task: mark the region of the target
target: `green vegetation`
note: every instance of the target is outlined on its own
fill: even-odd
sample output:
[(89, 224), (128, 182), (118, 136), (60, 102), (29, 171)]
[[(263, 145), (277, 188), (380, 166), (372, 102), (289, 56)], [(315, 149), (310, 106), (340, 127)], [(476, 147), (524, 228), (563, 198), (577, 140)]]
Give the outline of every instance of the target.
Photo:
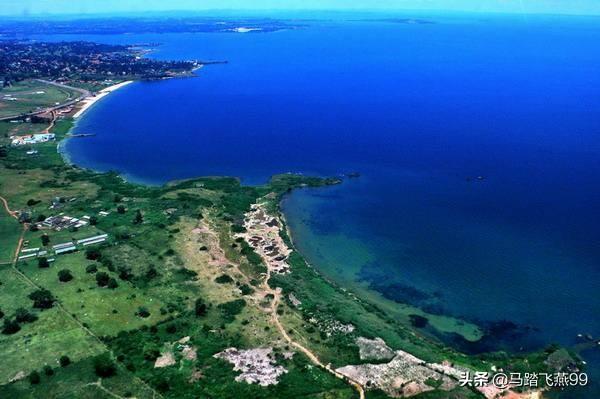
[(0, 89), (0, 118), (24, 114), (45, 108), (54, 106), (58, 103), (61, 104), (76, 98), (80, 94), (72, 90), (40, 82), (36, 80), (27, 80), (14, 83), (12, 86)]
[[(266, 268), (262, 258), (247, 242), (233, 235), (243, 230), (244, 215), (257, 200), (268, 201), (266, 208), (276, 216), (280, 198), (295, 187), (334, 184), (339, 181), (291, 175), (275, 176), (266, 186), (244, 187), (236, 178), (199, 178), (177, 182), (161, 187), (149, 187), (127, 183), (114, 173), (99, 174), (65, 165), (56, 151), (56, 143), (37, 144), (38, 156), (29, 158), (21, 148), (6, 146), (7, 138), (0, 135), (0, 189), (10, 206), (33, 222), (61, 213), (79, 218), (88, 216), (91, 224), (74, 229), (26, 228), (5, 213), (0, 220), (0, 255), (5, 263), (0, 268), (1, 333), (0, 338), (0, 397), (21, 398), (53, 397), (60, 398), (162, 397), (166, 398), (231, 397), (274, 398), (352, 398), (358, 395), (350, 385), (318, 367), (286, 341), (272, 319), (277, 316), (289, 336), (318, 355), (321, 361), (334, 367), (361, 362), (355, 340), (358, 336), (383, 338), (392, 349), (402, 349), (428, 361), (449, 361), (479, 370), (488, 370), (492, 362), (506, 370), (542, 370), (549, 355), (556, 368), (572, 362), (572, 354), (553, 351), (516, 356), (497, 354), (468, 357), (443, 345), (426, 331), (439, 325), (439, 320), (411, 311), (402, 317), (325, 280), (294, 250), (288, 259), (292, 272), (271, 277), (268, 288), (264, 283)], [(288, 371), (279, 378), (280, 383), (266, 387), (236, 381), (232, 365), (213, 356), (230, 347), (242, 349), (273, 347), (274, 361)], [(72, 242), (101, 234), (108, 234), (108, 240), (60, 254), (51, 253), (11, 263), (22, 231), (25, 249), (41, 247), (50, 252), (53, 245)], [(63, 139), (72, 122), (63, 119), (52, 130)], [(343, 333), (333, 327), (350, 324), (356, 329), (350, 333)], [(275, 288), (283, 289), (278, 307), (273, 305)], [(385, 397), (382, 392), (368, 392), (368, 398)], [(0, 123), (0, 132), (13, 129), (8, 123)], [(284, 229), (281, 237), (291, 246)], [(302, 305), (291, 302), (291, 293)], [(439, 382), (432, 380), (427, 383), (434, 388)], [(426, 397), (445, 397), (433, 392)], [(165, 367), (154, 366), (167, 359)]]

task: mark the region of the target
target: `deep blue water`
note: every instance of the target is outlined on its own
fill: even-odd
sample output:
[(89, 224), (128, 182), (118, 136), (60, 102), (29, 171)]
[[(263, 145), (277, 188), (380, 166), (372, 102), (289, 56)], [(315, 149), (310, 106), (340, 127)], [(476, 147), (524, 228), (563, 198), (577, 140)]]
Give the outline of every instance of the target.
[(289, 171), (323, 175), (360, 171), (362, 176), (329, 189), (299, 191), (285, 201), (285, 211), (298, 246), (311, 263), (333, 278), (373, 287), (391, 299), (399, 299), (406, 285), (419, 292), (412, 301), (431, 311), (451, 314), (483, 323), (510, 319), (523, 334), (509, 338), (509, 346), (529, 348), (555, 341), (572, 345), (578, 332), (600, 336), (600, 24), (598, 19), (567, 17), (507, 17), (469, 16), (448, 18), (436, 16), (436, 24), (416, 25), (376, 22), (316, 22), (304, 29), (264, 34), (201, 34), (94, 36), (76, 38), (125, 43), (163, 42), (152, 57), (228, 60), (229, 64), (204, 67), (196, 78), (132, 84), (98, 103), (77, 125), (76, 131), (98, 134), (93, 138), (69, 141), (66, 148), (73, 163), (100, 170), (117, 169), (133, 180), (154, 183), (200, 175), (236, 175), (249, 184), (263, 183), (271, 174)]

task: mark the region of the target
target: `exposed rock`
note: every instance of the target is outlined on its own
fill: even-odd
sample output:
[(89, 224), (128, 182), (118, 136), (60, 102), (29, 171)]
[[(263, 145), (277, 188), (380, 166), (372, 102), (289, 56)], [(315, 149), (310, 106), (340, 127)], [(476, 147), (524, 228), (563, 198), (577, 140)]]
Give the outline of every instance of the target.
[(453, 380), (437, 371), (429, 368), (425, 362), (406, 352), (401, 351), (397, 351), (395, 356), (389, 363), (381, 364), (374, 364), (352, 365), (343, 367), (336, 370), (340, 373), (359, 382), (364, 386), (371, 389), (379, 389), (393, 397), (410, 397), (425, 392), (435, 389), (425, 383), (429, 380), (436, 380), (440, 384), (438, 389), (447, 390), (451, 390), (458, 384)]
[(241, 371), (241, 374), (234, 379), (239, 382), (244, 381), (248, 383), (256, 383), (262, 386), (274, 385), (278, 383), (278, 378), (287, 371), (283, 366), (277, 366), (272, 354), (272, 348), (258, 348), (246, 350), (240, 350), (236, 348), (229, 348), (224, 351), (216, 354), (213, 357), (223, 359), (234, 365), (234, 371)]
[(172, 352), (169, 351), (164, 353), (159, 357), (155, 360), (154, 368), (161, 368), (171, 366), (175, 364), (176, 362), (175, 358)]
[(391, 360), (395, 354), (391, 348), (387, 346), (387, 344), (381, 338), (369, 339), (363, 337), (359, 337), (356, 341), (359, 348), (359, 355), (361, 360)]

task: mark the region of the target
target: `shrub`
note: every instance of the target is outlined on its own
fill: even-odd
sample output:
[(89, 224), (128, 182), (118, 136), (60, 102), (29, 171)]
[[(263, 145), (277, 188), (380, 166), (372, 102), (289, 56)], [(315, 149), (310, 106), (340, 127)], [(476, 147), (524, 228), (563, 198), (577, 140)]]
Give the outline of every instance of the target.
[(101, 259), (101, 254), (99, 250), (96, 248), (88, 248), (85, 253), (87, 259), (92, 260), (98, 260), (100, 257)]
[(60, 357), (59, 362), (61, 367), (67, 367), (71, 362), (70, 358), (68, 356), (64, 355)]
[(45, 234), (41, 236), (41, 241), (43, 246), (47, 246), (50, 242), (50, 237), (46, 234)]
[(98, 271), (97, 266), (95, 264), (91, 264), (86, 267), (86, 273), (91, 273), (89, 274), (95, 273)]
[(222, 274), (222, 275), (217, 277), (215, 280), (218, 284), (222, 284), (231, 283), (234, 281), (230, 276), (226, 274)]
[(30, 198), (27, 202), (27, 206), (33, 206), (38, 204), (42, 201), (31, 199)]
[(50, 265), (46, 257), (41, 257), (39, 258), (38, 259), (38, 267), (41, 268), (48, 268)]
[(108, 353), (104, 354), (96, 357), (93, 362), (95, 372), (99, 377), (106, 378), (113, 376), (116, 372), (116, 366), (111, 358)]
[(239, 287), (242, 294), (243, 295), (250, 295), (254, 293), (254, 289), (249, 286), (250, 285), (244, 284)]
[(223, 303), (218, 305), (218, 307), (221, 311), (223, 315), (224, 321), (227, 323), (232, 322), (235, 318), (236, 315), (240, 313), (245, 306), (247, 302), (243, 299), (238, 299), (232, 301)]
[(107, 285), (110, 279), (109, 275), (107, 273), (103, 272), (98, 272), (96, 275), (96, 281), (98, 286), (103, 287)]
[(40, 289), (31, 293), (28, 297), (34, 301), (33, 306), (35, 308), (43, 309), (47, 309), (52, 308), (53, 304), (55, 300), (51, 292), (45, 289)]
[(201, 299), (196, 299), (195, 304), (195, 313), (197, 317), (204, 316), (206, 313), (207, 307)]
[(41, 379), (39, 372), (34, 370), (29, 374), (28, 379), (31, 384), (39, 384)]
[(54, 375), (54, 370), (49, 365), (45, 365), (43, 368), (44, 374), (48, 376), (50, 376)]
[(28, 323), (33, 322), (37, 320), (37, 316), (26, 309), (22, 308), (18, 308), (15, 312), (15, 318), (16, 322), (21, 323)]
[(21, 329), (18, 323), (14, 320), (9, 319), (5, 319), (3, 324), (2, 333), (3, 334), (7, 335), (11, 335), (17, 333)]
[(150, 314), (149, 310), (145, 307), (141, 306), (142, 307), (139, 307), (137, 312), (136, 313), (139, 317), (146, 318), (150, 316)]
[(60, 282), (67, 282), (72, 280), (73, 279), (73, 275), (71, 274), (70, 270), (66, 269), (63, 269), (58, 272), (58, 278)]

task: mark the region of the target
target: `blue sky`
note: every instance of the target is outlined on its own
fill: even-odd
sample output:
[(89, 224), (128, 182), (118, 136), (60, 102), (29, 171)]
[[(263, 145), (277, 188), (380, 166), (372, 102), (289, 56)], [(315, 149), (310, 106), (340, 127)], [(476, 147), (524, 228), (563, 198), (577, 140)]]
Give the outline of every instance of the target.
[(5, 15), (56, 14), (88, 14), (103, 13), (156, 12), (172, 10), (195, 10), (199, 11), (210, 10), (289, 10), (324, 9), (331, 10), (364, 9), (383, 10), (387, 9), (408, 10), (441, 10), (491, 12), (542, 13), (600, 15), (600, 0), (101, 0), (0, 0), (0, 14)]

